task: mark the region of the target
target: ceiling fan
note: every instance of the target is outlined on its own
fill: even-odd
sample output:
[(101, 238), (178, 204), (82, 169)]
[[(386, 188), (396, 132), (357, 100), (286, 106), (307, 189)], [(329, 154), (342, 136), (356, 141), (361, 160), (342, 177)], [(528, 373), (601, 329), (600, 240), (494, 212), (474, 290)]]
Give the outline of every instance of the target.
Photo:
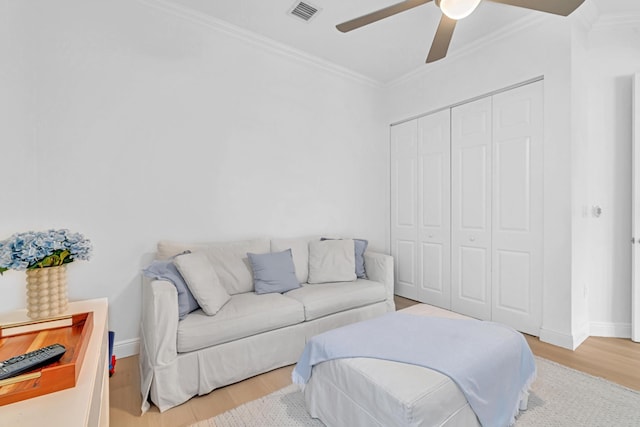
[[(446, 56), (457, 21), (470, 15), (482, 0), (434, 0), (436, 5), (441, 9), (442, 15), (431, 47), (425, 63), (434, 62)], [(344, 33), (405, 11), (432, 1), (433, 0), (407, 0), (345, 22), (335, 26), (338, 30)], [(487, 0), (493, 2), (565, 16), (569, 15), (582, 4), (585, 0)]]

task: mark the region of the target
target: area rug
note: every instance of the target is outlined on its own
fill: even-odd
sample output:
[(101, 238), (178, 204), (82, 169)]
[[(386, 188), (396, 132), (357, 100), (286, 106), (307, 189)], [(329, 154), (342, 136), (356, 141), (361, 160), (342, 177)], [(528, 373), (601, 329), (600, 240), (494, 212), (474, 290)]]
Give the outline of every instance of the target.
[[(537, 378), (532, 387), (528, 409), (521, 414), (516, 423), (515, 427), (575, 427), (640, 427), (640, 392), (629, 389), (610, 382), (563, 366), (536, 356), (538, 372)], [(290, 385), (263, 398), (247, 403), (215, 417), (195, 424), (191, 427), (321, 427), (325, 424), (310, 417), (305, 409), (304, 398), (297, 385)]]

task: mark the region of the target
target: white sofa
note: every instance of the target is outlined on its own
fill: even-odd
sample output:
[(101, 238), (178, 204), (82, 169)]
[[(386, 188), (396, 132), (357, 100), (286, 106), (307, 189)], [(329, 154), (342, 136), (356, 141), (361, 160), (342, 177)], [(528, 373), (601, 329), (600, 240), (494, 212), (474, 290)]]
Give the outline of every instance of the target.
[[(155, 259), (166, 260), (185, 251), (216, 251), (232, 257), (243, 255), (242, 263), (235, 263), (230, 274), (220, 273), (227, 278), (224, 285), (231, 298), (211, 317), (198, 308), (179, 321), (177, 289), (172, 282), (144, 278), (142, 292), (142, 311), (139, 358), (141, 378), (142, 412), (147, 412), (151, 402), (163, 411), (185, 402), (194, 396), (206, 394), (217, 388), (284, 366), (296, 363), (301, 354), (308, 338), (336, 327), (378, 316), (395, 309), (393, 294), (393, 258), (388, 255), (368, 251), (364, 253), (364, 264), (367, 278), (344, 282), (308, 284), (309, 272), (309, 242), (317, 242), (320, 238), (301, 238), (297, 239), (260, 239), (236, 242), (187, 244), (160, 241)], [(254, 292), (252, 271), (245, 252), (266, 253), (282, 251), (291, 248), (295, 274), (302, 286), (284, 293), (258, 294)], [(228, 266), (218, 264), (217, 269), (222, 270)]]

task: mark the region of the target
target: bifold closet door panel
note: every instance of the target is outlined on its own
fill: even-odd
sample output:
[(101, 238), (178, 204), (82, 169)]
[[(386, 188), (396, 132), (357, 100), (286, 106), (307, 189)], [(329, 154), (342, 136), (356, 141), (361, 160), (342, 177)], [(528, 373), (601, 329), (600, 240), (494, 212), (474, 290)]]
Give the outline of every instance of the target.
[(392, 127), (391, 128), (391, 251), (395, 261), (395, 293), (403, 297), (418, 300), (418, 272), (417, 261), (418, 253), (417, 230), (417, 187), (418, 183), (417, 162), (417, 120), (412, 120)]
[(451, 269), (451, 310), (484, 320), (491, 319), (491, 200), (492, 182), (491, 178), (492, 164), (492, 101), (489, 97), (455, 107), (451, 111)]
[(418, 263), (418, 275), (419, 279), (418, 296), (419, 301), (447, 309), (451, 309), (450, 264), (450, 243), (451, 239), (450, 218), (450, 108), (418, 119)]
[(493, 160), (492, 281), (492, 293), (493, 297), (492, 320), (510, 325), (520, 331), (539, 336), (541, 318), (543, 271), (543, 83), (541, 81), (498, 94), (493, 97)]

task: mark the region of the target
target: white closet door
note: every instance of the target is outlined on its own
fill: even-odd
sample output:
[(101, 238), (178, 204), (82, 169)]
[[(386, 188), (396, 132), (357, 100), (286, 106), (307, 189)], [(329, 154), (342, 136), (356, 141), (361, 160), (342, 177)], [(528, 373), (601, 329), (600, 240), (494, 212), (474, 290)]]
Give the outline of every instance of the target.
[(450, 109), (441, 111), (418, 119), (418, 267), (419, 277), (418, 300), (433, 305), (447, 309), (451, 309), (450, 266)]
[(491, 98), (489, 97), (456, 107), (451, 110), (452, 129), (451, 142), (451, 208), (452, 212), (451, 231), (451, 302), (452, 310), (477, 318), (486, 320), (491, 318), (491, 194), (492, 184), (491, 175), (492, 165)]
[(395, 261), (395, 293), (401, 296), (416, 300), (418, 299), (418, 279), (417, 256), (418, 251), (417, 234), (417, 203), (416, 199), (418, 178), (417, 173), (417, 120), (412, 120), (392, 127), (391, 128), (391, 250)]
[(492, 257), (492, 320), (507, 324), (520, 331), (539, 336), (541, 323), (543, 268), (543, 82), (537, 82), (495, 95), (493, 99), (493, 162)]

